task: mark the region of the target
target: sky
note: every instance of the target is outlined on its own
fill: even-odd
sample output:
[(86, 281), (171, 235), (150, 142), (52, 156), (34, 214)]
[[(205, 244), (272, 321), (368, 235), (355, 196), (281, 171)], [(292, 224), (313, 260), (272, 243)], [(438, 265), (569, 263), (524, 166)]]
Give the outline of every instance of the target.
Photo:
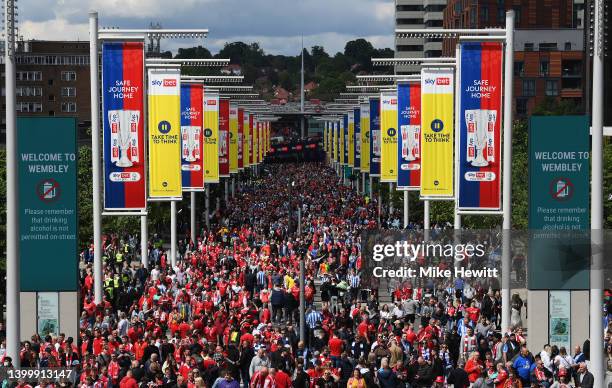
[(208, 38), (199, 40), (186, 40), (162, 41), (162, 50), (175, 50), (179, 47), (202, 45), (215, 53), (227, 42), (242, 41), (247, 43), (258, 42), (266, 53), (292, 55), (299, 54), (302, 34), (305, 47), (323, 46), (327, 52), (333, 54), (343, 50), (347, 41), (362, 38), (369, 40), (376, 48), (393, 47), (394, 1), (390, 0), (18, 0), (20, 33), (25, 39), (66, 40), (88, 40), (88, 10), (98, 10), (100, 27), (147, 28), (151, 22), (160, 22), (164, 28), (207, 28), (210, 32)]

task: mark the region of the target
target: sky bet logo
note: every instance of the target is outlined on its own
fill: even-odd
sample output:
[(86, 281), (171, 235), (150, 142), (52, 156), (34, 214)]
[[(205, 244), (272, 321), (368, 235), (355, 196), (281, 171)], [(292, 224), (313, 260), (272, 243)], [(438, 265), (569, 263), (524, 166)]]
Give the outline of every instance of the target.
[(177, 80), (175, 79), (166, 79), (162, 80), (151, 80), (152, 86), (174, 87), (178, 86), (177, 85)]
[(397, 100), (395, 99), (392, 99), (388, 100), (383, 100), (383, 104), (397, 105), (395, 104), (397, 104)]
[(439, 78), (431, 79), (425, 79), (425, 85), (441, 85), (446, 86), (450, 85), (450, 78), (448, 77), (437, 77)]

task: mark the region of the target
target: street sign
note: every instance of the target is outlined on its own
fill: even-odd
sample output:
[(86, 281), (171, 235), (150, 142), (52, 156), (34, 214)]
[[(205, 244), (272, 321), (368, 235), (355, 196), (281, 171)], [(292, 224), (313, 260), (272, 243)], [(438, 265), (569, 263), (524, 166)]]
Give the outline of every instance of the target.
[(535, 116), (530, 119), (529, 136), (529, 227), (531, 234), (528, 263), (529, 281), (529, 289), (552, 289), (563, 290), (588, 288), (589, 246), (588, 235), (582, 232), (589, 228), (589, 119), (585, 116)]
[(24, 118), (17, 119), (18, 138), (19, 204), (19, 231), (20, 273), (21, 291), (78, 291), (77, 254), (78, 225), (77, 202), (77, 167), (76, 118)]

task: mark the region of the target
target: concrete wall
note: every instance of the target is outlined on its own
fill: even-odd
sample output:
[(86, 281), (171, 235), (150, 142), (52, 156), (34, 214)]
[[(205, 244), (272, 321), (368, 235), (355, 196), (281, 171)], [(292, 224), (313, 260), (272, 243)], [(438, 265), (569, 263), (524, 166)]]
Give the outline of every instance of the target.
[[(548, 291), (528, 291), (528, 317), (527, 321), (528, 335), (528, 343), (529, 349), (533, 352), (539, 352), (548, 341), (549, 327), (549, 309), (548, 302), (549, 300)], [(572, 291), (571, 294), (571, 348), (567, 351), (573, 353), (573, 348), (576, 344), (582, 346), (583, 342), (589, 337), (589, 291)]]
[[(59, 331), (66, 334), (66, 337), (72, 337), (76, 340), (78, 338), (79, 320), (79, 312), (80, 308), (78, 292), (59, 292)], [(30, 340), (31, 336), (37, 332), (37, 297), (35, 292), (21, 292), (20, 335), (22, 341)]]

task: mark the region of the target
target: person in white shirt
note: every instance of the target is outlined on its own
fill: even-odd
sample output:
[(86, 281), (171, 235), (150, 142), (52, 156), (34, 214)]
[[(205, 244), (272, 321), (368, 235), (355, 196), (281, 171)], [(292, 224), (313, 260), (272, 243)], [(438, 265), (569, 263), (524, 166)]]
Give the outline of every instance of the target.
[(554, 360), (555, 365), (559, 368), (563, 368), (566, 370), (571, 370), (574, 365), (572, 357), (568, 355), (565, 347), (561, 347), (559, 355), (556, 356)]
[(540, 356), (543, 363), (543, 365), (548, 371), (552, 372), (553, 370), (553, 360), (551, 360), (551, 346), (548, 344), (546, 344), (543, 349), (540, 353)]

